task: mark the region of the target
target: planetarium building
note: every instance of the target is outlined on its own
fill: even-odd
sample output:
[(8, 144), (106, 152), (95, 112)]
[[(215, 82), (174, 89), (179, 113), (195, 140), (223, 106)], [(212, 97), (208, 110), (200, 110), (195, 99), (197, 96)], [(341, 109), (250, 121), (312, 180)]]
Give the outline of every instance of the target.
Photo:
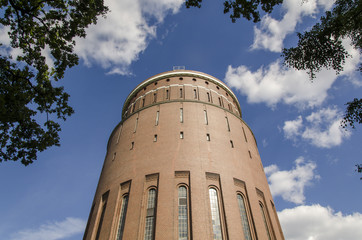
[(128, 96), (122, 109), (122, 120), (113, 130), (108, 143), (106, 156), (83, 239), (98, 240), (236, 240), (242, 239), (251, 240), (269, 240), (284, 239), (283, 235), (253, 133), (242, 117), (240, 105), (233, 92), (221, 81), (205, 73), (187, 70), (174, 70), (156, 75), (142, 82)]

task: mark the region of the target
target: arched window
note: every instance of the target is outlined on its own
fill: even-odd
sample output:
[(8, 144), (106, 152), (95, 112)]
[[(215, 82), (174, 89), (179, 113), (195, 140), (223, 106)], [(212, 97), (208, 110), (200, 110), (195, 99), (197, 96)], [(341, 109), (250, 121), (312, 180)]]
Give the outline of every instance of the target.
[(266, 218), (263, 204), (260, 202), (259, 203), (259, 204), (261, 211), (265, 227), (267, 235), (269, 240), (271, 240), (269, 229), (268, 227)]
[(156, 196), (156, 189), (153, 188), (148, 191), (147, 210), (145, 224), (144, 240), (153, 240), (154, 238), (154, 232), (155, 216)]
[(243, 230), (245, 239), (248, 240), (252, 240), (250, 228), (250, 226), (247, 215), (244, 198), (241, 194), (237, 194), (237, 198), (239, 207), (239, 210), (242, 222)]
[(178, 239), (181, 240), (187, 240), (188, 238), (188, 214), (187, 195), (187, 188), (184, 186), (180, 186), (178, 189)]
[(107, 192), (102, 195), (101, 210), (102, 208), (101, 213), (98, 224), (96, 236), (96, 238), (94, 239), (98, 240), (100, 239), (100, 235), (102, 227), (104, 217), (106, 209), (107, 203), (109, 192), (108, 190)]
[(125, 222), (127, 210), (129, 196), (127, 195), (129, 194), (125, 195), (124, 195), (122, 199), (122, 202), (120, 214), (119, 223), (117, 235), (117, 240), (122, 240), (123, 233)]
[(213, 239), (216, 240), (221, 240), (223, 239), (222, 235), (221, 222), (219, 206), (218, 194), (216, 189), (214, 188), (210, 188), (209, 191), (210, 204), (212, 221), (213, 233)]

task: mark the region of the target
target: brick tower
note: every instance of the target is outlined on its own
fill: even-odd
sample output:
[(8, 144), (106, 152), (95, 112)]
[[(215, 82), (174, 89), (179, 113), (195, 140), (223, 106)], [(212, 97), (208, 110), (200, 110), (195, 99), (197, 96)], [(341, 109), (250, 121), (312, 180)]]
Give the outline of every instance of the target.
[(93, 202), (84, 236), (88, 240), (204, 240), (237, 240), (241, 239), (254, 240), (275, 240), (284, 239), (257, 147), (254, 135), (242, 118), (240, 105), (235, 95), (223, 82), (205, 73), (186, 70), (175, 70), (156, 75), (144, 81), (135, 88), (126, 99), (122, 112), (122, 120), (113, 131), (108, 142), (107, 153)]

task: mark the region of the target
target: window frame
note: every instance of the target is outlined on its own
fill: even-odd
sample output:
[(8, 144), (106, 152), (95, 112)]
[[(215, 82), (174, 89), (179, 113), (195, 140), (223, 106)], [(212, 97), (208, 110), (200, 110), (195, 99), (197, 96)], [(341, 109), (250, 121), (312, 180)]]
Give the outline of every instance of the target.
[[(220, 191), (218, 187), (214, 185), (210, 185), (208, 188), (209, 209), (211, 224), (211, 230), (213, 238), (211, 239), (216, 240), (222, 240), (226, 239), (225, 233), (224, 214), (222, 206), (222, 200), (220, 195)], [(212, 203), (211, 199), (210, 190), (214, 190), (216, 193), (216, 204), (218, 213), (220, 232), (220, 237), (222, 238), (215, 238), (216, 236), (215, 237), (214, 220), (212, 206), (213, 203)]]
[[(189, 188), (186, 183), (181, 183), (176, 186), (177, 198), (177, 235), (176, 239), (181, 240), (186, 240), (190, 239), (190, 208), (189, 195), (190, 193)], [(182, 187), (186, 189), (186, 218), (187, 230), (187, 234), (186, 238), (182, 237), (180, 239), (180, 220), (179, 216), (180, 212), (180, 198), (179, 191)]]
[[(158, 193), (157, 188), (156, 186), (152, 186), (146, 189), (146, 203), (145, 210), (143, 238), (145, 240), (154, 240), (155, 238), (156, 221), (157, 207), (157, 199)], [(153, 189), (155, 191), (153, 208), (150, 208), (149, 207), (149, 201), (150, 193)], [(151, 222), (152, 220), (151, 227), (152, 227), (151, 232), (151, 236), (145, 234), (150, 233), (148, 232), (147, 231), (148, 221), (146, 221), (152, 217)], [(149, 216), (150, 212), (151, 209), (153, 209), (153, 211), (152, 216)]]
[[(242, 226), (245, 240), (254, 240), (253, 235), (251, 222), (252, 222), (250, 218), (250, 210), (247, 199), (243, 193), (239, 191), (236, 192), (236, 193), (238, 205), (241, 221)], [(243, 219), (242, 212), (241, 214), (242, 209), (240, 209), (240, 205), (239, 201), (238, 196), (240, 196), (243, 202), (244, 211), (245, 215)], [(246, 237), (246, 230), (248, 231), (249, 235), (249, 237)], [(247, 229), (245, 229), (245, 227), (247, 224)], [(246, 220), (246, 223), (243, 222)]]

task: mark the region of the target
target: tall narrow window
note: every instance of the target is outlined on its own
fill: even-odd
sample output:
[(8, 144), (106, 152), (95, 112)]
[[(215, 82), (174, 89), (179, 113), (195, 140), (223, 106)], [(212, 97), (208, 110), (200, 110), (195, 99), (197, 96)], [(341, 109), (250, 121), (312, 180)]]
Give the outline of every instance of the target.
[(197, 91), (198, 90), (194, 89), (194, 99), (197, 99)]
[(180, 121), (182, 124), (184, 119), (183, 118), (183, 108), (180, 108)]
[(108, 196), (109, 192), (105, 192), (107, 193), (103, 194), (102, 199), (102, 208), (100, 217), (97, 230), (96, 236), (95, 240), (99, 240), (101, 230), (104, 217), (106, 209)]
[(246, 143), (247, 141), (247, 139), (245, 131), (243, 127), (242, 128), (242, 129), (244, 136)]
[(246, 240), (252, 240), (251, 234), (250, 227), (247, 215), (244, 198), (243, 198), (241, 194), (237, 194), (237, 198), (239, 207), (239, 210), (241, 218), (243, 228), (244, 236)]
[(184, 89), (180, 88), (180, 98), (184, 97), (183, 96), (183, 90)]
[(128, 194), (124, 196), (123, 195), (122, 202), (120, 216), (118, 229), (117, 236), (117, 240), (122, 240), (123, 233), (125, 222), (127, 210), (128, 202), (128, 198), (129, 198)]
[(212, 221), (213, 233), (213, 239), (216, 240), (221, 240), (223, 239), (222, 235), (221, 224), (220, 214), (219, 207), (218, 195), (216, 189), (210, 187), (209, 192), (210, 204)]
[(145, 224), (145, 229), (144, 240), (153, 240), (154, 238), (154, 230), (155, 216), (156, 196), (156, 189), (150, 189), (148, 192), (147, 211), (146, 219)]
[(180, 132), (180, 139), (183, 139), (184, 137), (184, 133), (182, 132)]
[(134, 142), (131, 143), (131, 149), (130, 147), (131, 151), (134, 147)]
[(154, 137), (154, 142), (157, 142), (157, 134), (155, 134)]
[(249, 154), (249, 157), (252, 158), (252, 156), (250, 150), (248, 150)]
[(178, 231), (179, 235), (178, 239), (181, 240), (187, 240), (188, 238), (188, 220), (187, 193), (187, 189), (185, 186), (181, 186), (178, 190)]
[(153, 102), (156, 103), (157, 101), (157, 93), (154, 93), (153, 98)]
[(121, 125), (119, 131), (117, 139), (117, 143), (119, 143), (119, 141), (122, 131), (123, 125)]
[(205, 124), (208, 125), (208, 119), (207, 112), (208, 111), (204, 110), (204, 116)]
[(210, 141), (210, 134), (206, 134), (206, 140), (209, 141)]
[(264, 209), (264, 205), (263, 207), (262, 203), (259, 202), (259, 204), (261, 211), (265, 227), (267, 235), (269, 240), (271, 240), (271, 239), (268, 226), (267, 223), (265, 214)]
[(230, 131), (230, 127), (228, 119), (228, 117), (225, 117), (228, 131)]
[(155, 123), (156, 127), (159, 123), (159, 111), (156, 112), (156, 118)]
[(232, 109), (230, 104), (228, 104), (228, 108), (230, 112)]
[(210, 94), (211, 93), (207, 92), (207, 98), (209, 103), (211, 99), (210, 98)]
[(138, 124), (138, 117), (137, 117), (135, 122), (134, 133), (136, 132)]
[(220, 97), (218, 98), (219, 102), (219, 105), (222, 106), (222, 102)]
[(169, 90), (166, 90), (166, 99), (169, 99)]
[(234, 148), (234, 145), (232, 140), (230, 140), (231, 149), (232, 148)]
[(85, 231), (83, 239), (87, 239), (86, 238), (88, 234), (89, 226), (91, 218), (92, 217), (95, 206), (94, 204), (93, 204), (89, 215)]
[(142, 107), (146, 106), (145, 105), (145, 98), (143, 98), (142, 101)]

